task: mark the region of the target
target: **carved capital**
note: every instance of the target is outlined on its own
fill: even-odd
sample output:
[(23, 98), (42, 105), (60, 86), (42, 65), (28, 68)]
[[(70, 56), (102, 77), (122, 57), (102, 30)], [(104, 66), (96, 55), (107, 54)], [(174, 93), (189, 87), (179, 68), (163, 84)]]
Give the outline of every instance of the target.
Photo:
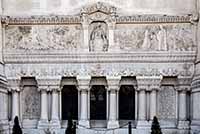
[(107, 76), (106, 78), (108, 85), (108, 90), (111, 90), (109, 91), (113, 90), (116, 91), (114, 90), (118, 91), (120, 88), (120, 84), (121, 76), (116, 76), (118, 77), (112, 76)]
[(20, 92), (21, 87), (20, 82), (21, 82), (20, 79), (8, 79), (8, 83), (9, 87), (8, 90), (14, 92)]
[(148, 77), (142, 76), (137, 76), (136, 79), (137, 79), (138, 89), (136, 90), (149, 90), (147, 91), (152, 90), (158, 90), (160, 89), (161, 81), (162, 78), (159, 76), (154, 77), (152, 76)]
[(191, 89), (191, 85), (192, 79), (190, 78), (178, 78), (178, 82), (177, 89), (179, 91), (183, 91), (184, 92), (192, 90)]
[(90, 86), (91, 76), (77, 76), (78, 86), (78, 90), (80, 91), (84, 91), (82, 90), (87, 91), (88, 91)]

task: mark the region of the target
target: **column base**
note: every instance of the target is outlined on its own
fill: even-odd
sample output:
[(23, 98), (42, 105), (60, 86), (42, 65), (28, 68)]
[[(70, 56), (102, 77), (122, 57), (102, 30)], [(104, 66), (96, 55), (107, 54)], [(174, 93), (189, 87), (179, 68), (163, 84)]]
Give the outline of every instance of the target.
[(179, 121), (178, 124), (178, 129), (189, 129), (189, 121)]
[(200, 133), (200, 120), (192, 120), (191, 125), (191, 134), (196, 134)]
[(107, 126), (107, 128), (118, 128), (119, 126), (119, 122), (116, 120), (109, 120)]
[(48, 128), (49, 126), (49, 121), (47, 120), (40, 120), (38, 123), (38, 129)]
[(135, 128), (140, 129), (145, 129), (143, 128), (147, 129), (151, 128), (151, 123), (145, 120), (139, 120), (137, 123), (137, 127)]
[(61, 128), (61, 124), (59, 120), (57, 119), (55, 120), (51, 120), (50, 123), (50, 127), (53, 128)]
[(90, 124), (88, 120), (80, 120), (78, 123), (78, 127), (81, 128), (90, 128)]

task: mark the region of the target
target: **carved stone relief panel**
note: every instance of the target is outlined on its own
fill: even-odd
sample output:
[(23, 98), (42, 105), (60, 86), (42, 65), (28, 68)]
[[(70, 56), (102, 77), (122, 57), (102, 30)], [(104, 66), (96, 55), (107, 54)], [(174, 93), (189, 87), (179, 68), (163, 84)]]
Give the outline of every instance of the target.
[(8, 113), (7, 109), (8, 103), (8, 98), (6, 93), (1, 93), (0, 91), (0, 107), (1, 105), (0, 112), (0, 119), (7, 119), (7, 111)]
[(103, 22), (94, 22), (90, 24), (90, 30), (89, 45), (89, 51), (100, 52), (104, 51), (108, 51), (108, 34), (107, 30), (108, 32), (107, 24)]
[(48, 25), (20, 26), (14, 26), (10, 25), (5, 27), (5, 38), (6, 36), (5, 42), (5, 46), (6, 50), (18, 49), (19, 50), (62, 50), (64, 49), (69, 52), (74, 51), (81, 48), (81, 43), (82, 39), (81, 32), (81, 26), (79, 25)]
[(115, 39), (115, 45), (117, 45), (120, 50), (125, 51), (141, 50), (142, 51), (153, 51), (151, 50), (158, 51), (194, 51), (195, 49), (195, 41), (194, 36), (195, 38), (194, 32), (192, 29), (192, 25), (188, 24), (173, 24), (165, 25), (167, 24), (153, 25), (148, 24), (141, 25), (143, 24), (137, 25), (131, 24), (121, 25), (123, 24), (118, 24), (116, 29), (115, 32), (115, 36), (114, 41)]
[(176, 101), (176, 92), (173, 86), (162, 86), (161, 89), (161, 91), (159, 91), (158, 96), (158, 115), (160, 119), (176, 119), (176, 106), (177, 102)]
[(22, 98), (23, 112), (23, 119), (39, 119), (40, 115), (40, 94), (37, 90), (37, 87), (35, 86), (24, 86), (22, 94)]

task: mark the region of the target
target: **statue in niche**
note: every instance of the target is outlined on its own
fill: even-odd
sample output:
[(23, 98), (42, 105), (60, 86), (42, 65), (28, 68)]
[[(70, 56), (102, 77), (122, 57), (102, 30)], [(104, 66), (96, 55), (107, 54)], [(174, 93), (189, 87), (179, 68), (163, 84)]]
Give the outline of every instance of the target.
[(167, 51), (168, 50), (167, 45), (167, 36), (166, 29), (161, 25), (160, 24), (159, 30), (157, 35), (158, 39), (158, 50), (162, 50)]
[(96, 22), (98, 23), (94, 23), (90, 26), (93, 26), (93, 28), (90, 35), (89, 47), (89, 51), (100, 52), (104, 51), (108, 51), (108, 41), (106, 31), (107, 27), (106, 29), (106, 24), (101, 22)]

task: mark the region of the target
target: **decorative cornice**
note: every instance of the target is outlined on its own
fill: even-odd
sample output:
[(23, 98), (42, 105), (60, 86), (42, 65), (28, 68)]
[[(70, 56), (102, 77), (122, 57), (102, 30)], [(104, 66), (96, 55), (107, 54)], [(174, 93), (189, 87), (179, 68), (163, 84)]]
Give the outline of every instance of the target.
[(120, 16), (116, 18), (116, 23), (192, 23), (194, 21), (194, 17), (191, 15), (186, 15), (180, 16), (182, 15), (177, 16), (161, 15), (135, 15), (133, 16)]
[(1, 23), (8, 25), (31, 25), (38, 24), (38, 25), (45, 24), (43, 25), (48, 24), (80, 24), (81, 22), (81, 17), (79, 16), (19, 16), (21, 17), (15, 16), (2, 16), (1, 19)]
[[(55, 16), (50, 15), (52, 16), (45, 15), (47, 16), (40, 15), (42, 16), (37, 15), (39, 16), (2, 16), (1, 19), (1, 23), (8, 25), (37, 25), (60, 24), (81, 24), (82, 20), (82, 15), (70, 16), (65, 15), (61, 16), (62, 15)], [(198, 21), (198, 19), (192, 15), (188, 15), (180, 16), (182, 15), (177, 16), (159, 15), (141, 15), (123, 16), (117, 16), (115, 15), (111, 17), (111, 18), (115, 19), (117, 24), (132, 23), (132, 24), (139, 23), (190, 23), (194, 24), (193, 23)]]
[(51, 53), (53, 54), (47, 53), (37, 53), (39, 52), (26, 54), (27, 53), (13, 53), (5, 52), (4, 55), (4, 60), (5, 64), (11, 64), (18, 63), (16, 64), (23, 63), (73, 63), (93, 63), (97, 61), (100, 63), (105, 63), (116, 62), (120, 63), (129, 62), (142, 63), (149, 62), (153, 63), (178, 62), (194, 62), (195, 60), (196, 53), (194, 52), (155, 52), (148, 52), (144, 51), (144, 52), (114, 53), (73, 53), (69, 54), (63, 53)]

